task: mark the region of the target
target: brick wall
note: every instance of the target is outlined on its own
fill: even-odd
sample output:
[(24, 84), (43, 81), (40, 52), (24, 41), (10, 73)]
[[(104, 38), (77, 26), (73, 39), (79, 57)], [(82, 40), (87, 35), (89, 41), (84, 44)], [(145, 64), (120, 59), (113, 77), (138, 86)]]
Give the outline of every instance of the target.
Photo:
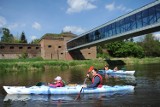
[(12, 44), (0, 43), (0, 59), (14, 59), (19, 58), (22, 54), (26, 53), (27, 54), (29, 58), (36, 57), (40, 57), (41, 50), (40, 49), (40, 45), (36, 44)]

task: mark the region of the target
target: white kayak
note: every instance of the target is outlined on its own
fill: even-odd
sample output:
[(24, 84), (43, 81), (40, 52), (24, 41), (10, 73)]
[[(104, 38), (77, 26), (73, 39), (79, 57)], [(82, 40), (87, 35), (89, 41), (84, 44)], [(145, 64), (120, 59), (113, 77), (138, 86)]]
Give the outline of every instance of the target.
[[(80, 91), (82, 87), (82, 85), (69, 86), (69, 84), (67, 87), (67, 85), (64, 87), (52, 88), (48, 86), (33, 86), (29, 87), (23, 86), (3, 86), (4, 90), (9, 94), (56, 94), (58, 95), (62, 94), (66, 95), (71, 94), (78, 94)], [(87, 93), (85, 94), (92, 93), (98, 93), (111, 92), (126, 91), (133, 92), (134, 90), (134, 86), (128, 85), (118, 85), (112, 86), (104, 85), (100, 88), (82, 88), (84, 89), (80, 92), (83, 93)]]
[(99, 73), (105, 73), (110, 75), (111, 74), (125, 75), (134, 75), (135, 71), (135, 70), (130, 71), (120, 70), (116, 71), (112, 70), (99, 70)]

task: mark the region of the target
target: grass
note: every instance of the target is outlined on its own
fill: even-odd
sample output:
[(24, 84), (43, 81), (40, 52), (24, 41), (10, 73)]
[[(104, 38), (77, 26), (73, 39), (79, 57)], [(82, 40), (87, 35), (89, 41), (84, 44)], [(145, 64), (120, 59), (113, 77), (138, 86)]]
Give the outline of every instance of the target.
[(140, 58), (142, 59), (136, 58), (112, 58), (115, 60), (120, 60), (124, 61), (127, 65), (139, 64), (143, 64), (156, 63), (160, 63), (160, 57), (153, 57), (151, 58), (148, 57), (144, 58)]
[[(0, 70), (7, 71), (11, 70), (13, 71), (22, 70), (20, 71), (25, 70), (43, 70), (53, 68), (57, 68), (57, 67), (61, 69), (62, 70), (68, 69), (74, 67), (88, 67), (89, 69), (89, 66), (101, 66), (99, 65), (103, 66), (105, 63), (104, 61), (94, 60), (74, 60), (70, 61), (58, 60), (51, 60), (35, 59), (1, 59), (0, 62), (0, 68), (1, 68)], [(97, 63), (98, 61), (98, 65)]]
[[(97, 68), (102, 68), (106, 63), (103, 59), (89, 60), (74, 60), (70, 61), (58, 60), (44, 60), (40, 58), (36, 58), (34, 59), (0, 59), (0, 71), (24, 71), (28, 70), (32, 71), (39, 70), (41, 71), (47, 69), (58, 69), (63, 70), (72, 68), (77, 67), (81, 67), (90, 68), (88, 67), (93, 66)], [(124, 61), (127, 65), (136, 64), (141, 64), (156, 63), (160, 63), (160, 57), (157, 57), (153, 58), (144, 58), (140, 59), (136, 58), (113, 58), (110, 60), (120, 60)]]

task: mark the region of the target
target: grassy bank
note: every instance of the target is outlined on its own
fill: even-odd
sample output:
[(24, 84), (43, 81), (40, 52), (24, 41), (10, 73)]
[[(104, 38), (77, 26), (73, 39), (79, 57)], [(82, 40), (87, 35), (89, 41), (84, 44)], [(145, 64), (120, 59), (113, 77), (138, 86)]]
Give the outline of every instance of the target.
[[(68, 69), (74, 67), (84, 67), (89, 68), (90, 66), (94, 66), (98, 68), (102, 68), (106, 63), (107, 62), (102, 59), (92, 60), (76, 60), (70, 61), (56, 60), (52, 60), (34, 59), (0, 59), (0, 71), (18, 71), (16, 70), (24, 71), (29, 70), (33, 71), (38, 70), (44, 70), (45, 72), (45, 69), (56, 69), (63, 70)], [(136, 58), (113, 58), (109, 60), (121, 60), (125, 62), (125, 64), (129, 65), (130, 64), (141, 64), (156, 63), (160, 63), (160, 57), (155, 57), (157, 58), (144, 58), (140, 59)]]
[(74, 67), (84, 67), (89, 68), (91, 66), (101, 67), (102, 66), (105, 64), (105, 61), (101, 60), (75, 60), (71, 61), (57, 60), (51, 60), (35, 59), (1, 59), (0, 62), (0, 68), (1, 68), (0, 70), (7, 71), (11, 70), (13, 71), (22, 70), (20, 71), (27, 70), (44, 70), (45, 72), (45, 69), (57, 69), (61, 70), (68, 69)]
[(136, 58), (112, 58), (112, 60), (121, 60), (125, 62), (127, 66), (128, 65), (139, 64), (145, 64), (156, 63), (160, 63), (160, 57), (155, 57), (153, 58), (140, 58), (142, 59)]

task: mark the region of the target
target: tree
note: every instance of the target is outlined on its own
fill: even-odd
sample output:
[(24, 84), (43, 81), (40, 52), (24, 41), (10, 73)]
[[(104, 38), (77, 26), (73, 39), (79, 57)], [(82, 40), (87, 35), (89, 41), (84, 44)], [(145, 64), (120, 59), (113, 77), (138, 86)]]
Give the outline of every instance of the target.
[(39, 44), (40, 40), (41, 39), (35, 39), (31, 41), (31, 44)]
[(118, 57), (136, 57), (140, 58), (144, 57), (144, 52), (142, 47), (133, 42), (125, 42), (122, 46), (121, 44), (121, 48), (120, 48), (116, 51), (115, 52), (115, 56)]
[(23, 31), (20, 38), (20, 43), (27, 43), (26, 36), (25, 38), (25, 33)]
[(141, 58), (144, 57), (144, 53), (143, 48), (136, 43), (128, 41), (117, 41), (115, 42), (109, 43), (102, 46), (102, 45), (98, 47), (98, 54), (100, 56), (99, 54), (101, 54), (101, 56), (104, 56), (103, 54), (105, 53), (101, 50), (107, 49), (105, 50), (108, 50), (109, 55), (113, 57), (137, 57)]
[(14, 43), (14, 37), (11, 33), (10, 35), (10, 32), (8, 28), (2, 28), (2, 33), (3, 33), (1, 38), (1, 42), (10, 43)]
[(115, 41), (117, 42), (113, 42), (106, 45), (106, 49), (107, 49), (110, 55), (114, 57), (118, 56), (120, 56), (116, 54), (116, 50), (117, 52), (122, 46), (125, 42), (123, 41)]
[(139, 43), (139, 44), (144, 50), (146, 56), (150, 57), (154, 56), (152, 57), (159, 57), (160, 55), (160, 41), (153, 36), (153, 34), (147, 34), (142, 42)]

